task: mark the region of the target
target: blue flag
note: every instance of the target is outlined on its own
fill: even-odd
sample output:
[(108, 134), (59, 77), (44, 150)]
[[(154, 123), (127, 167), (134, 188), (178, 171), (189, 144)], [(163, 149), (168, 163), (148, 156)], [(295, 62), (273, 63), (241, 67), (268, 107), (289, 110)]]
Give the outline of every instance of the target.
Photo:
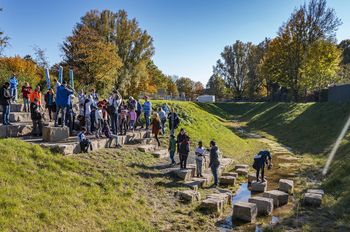
[(58, 78), (60, 83), (62, 84), (63, 80), (63, 67), (61, 66), (59, 66)]
[(48, 89), (52, 88), (51, 87), (50, 78), (49, 70), (47, 67), (45, 70), (45, 75)]
[(70, 69), (69, 72), (70, 85), (72, 88), (73, 90), (74, 88), (74, 74), (72, 69)]

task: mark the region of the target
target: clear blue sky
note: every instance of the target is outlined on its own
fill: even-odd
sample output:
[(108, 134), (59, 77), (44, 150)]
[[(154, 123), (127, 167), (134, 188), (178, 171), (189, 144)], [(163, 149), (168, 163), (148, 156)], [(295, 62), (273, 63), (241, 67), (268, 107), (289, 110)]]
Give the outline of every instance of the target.
[[(18, 54), (22, 56), (33, 53), (32, 48), (34, 44), (46, 50), (51, 65), (61, 60), (62, 53), (59, 48), (63, 40), (70, 34), (74, 26), (86, 12), (92, 9), (108, 9), (114, 11), (125, 9), (131, 17), (135, 17), (143, 29), (147, 30), (154, 39), (155, 52), (154, 61), (165, 74), (182, 76), (186, 76), (206, 84), (211, 74), (214, 65), (225, 45), (232, 44), (235, 40), (250, 41), (257, 43), (261, 41), (266, 37), (274, 37), (280, 25), (288, 19), (293, 9), (303, 3), (303, 0), (172, 0), (55, 0), (0, 0), (0, 7), (5, 9), (0, 15), (0, 27), (11, 38), (10, 42), (11, 46), (7, 49), (5, 54), (10, 56)], [(343, 24), (339, 29), (337, 35), (339, 41), (350, 37), (350, 1), (344, 0), (328, 0), (328, 5), (336, 10), (337, 14), (342, 20)]]

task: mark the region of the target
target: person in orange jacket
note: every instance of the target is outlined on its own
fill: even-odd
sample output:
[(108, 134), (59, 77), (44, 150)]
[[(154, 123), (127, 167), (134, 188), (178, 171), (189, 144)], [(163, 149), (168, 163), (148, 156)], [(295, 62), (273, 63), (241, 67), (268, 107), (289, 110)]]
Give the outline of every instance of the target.
[(34, 103), (34, 99), (37, 98), (38, 100), (37, 104), (41, 107), (42, 106), (41, 103), (42, 96), (41, 95), (40, 86), (38, 86), (40, 85), (36, 86), (35, 90), (30, 92), (29, 98), (31, 103)]

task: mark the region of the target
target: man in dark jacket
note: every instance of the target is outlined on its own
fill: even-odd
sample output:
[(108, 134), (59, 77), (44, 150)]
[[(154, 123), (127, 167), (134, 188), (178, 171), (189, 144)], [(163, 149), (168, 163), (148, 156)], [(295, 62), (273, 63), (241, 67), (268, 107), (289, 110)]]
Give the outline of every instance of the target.
[(179, 144), (178, 153), (179, 151), (180, 164), (180, 168), (182, 169), (186, 169), (187, 161), (188, 156), (190, 151), (189, 144), (189, 139), (190, 139), (186, 134), (186, 136), (183, 141)]
[(73, 90), (67, 88), (67, 83), (64, 81), (62, 85), (60, 85), (57, 89), (56, 98), (56, 102), (57, 108), (56, 106), (55, 124), (56, 128), (58, 125), (58, 121), (59, 113), (62, 112), (61, 120), (63, 128), (65, 125), (65, 119), (69, 105), (70, 95), (74, 94)]
[(174, 134), (175, 128), (176, 130), (180, 122), (178, 115), (176, 114), (173, 108), (171, 108), (171, 112), (168, 115), (169, 127), (170, 130), (172, 135)]
[(11, 97), (10, 91), (9, 88), (10, 85), (9, 82), (6, 82), (0, 89), (0, 100), (2, 107), (3, 110), (2, 115), (3, 124), (6, 125), (10, 125), (9, 117), (10, 113)]
[(38, 99), (36, 98), (34, 98), (34, 102), (31, 102), (30, 105), (31, 118), (33, 123), (32, 135), (35, 136), (42, 136), (42, 130), (43, 126), (42, 119), (41, 109), (38, 103)]
[(212, 187), (217, 187), (219, 183), (218, 182), (218, 170), (220, 165), (219, 154), (219, 150), (217, 146), (216, 147), (216, 142), (212, 140), (210, 143), (210, 159), (209, 166), (211, 169), (214, 179), (214, 183)]
[(255, 154), (253, 168), (256, 169), (256, 174), (257, 182), (259, 182), (259, 174), (261, 170), (261, 182), (263, 182), (265, 181), (264, 176), (264, 172), (265, 164), (268, 164), (270, 168), (272, 165), (272, 158), (270, 152), (266, 150), (261, 150), (256, 156)]

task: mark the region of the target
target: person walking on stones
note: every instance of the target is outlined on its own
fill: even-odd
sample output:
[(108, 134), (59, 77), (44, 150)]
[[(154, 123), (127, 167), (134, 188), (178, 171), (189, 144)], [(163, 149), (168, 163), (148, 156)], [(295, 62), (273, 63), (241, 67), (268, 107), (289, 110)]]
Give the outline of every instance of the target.
[(42, 115), (41, 108), (38, 103), (39, 102), (37, 98), (34, 98), (34, 102), (31, 103), (30, 106), (31, 117), (33, 125), (32, 133), (30, 133), (34, 136), (42, 136), (42, 127), (43, 129)]
[(167, 117), (165, 112), (160, 106), (158, 109), (158, 114), (160, 118), (161, 122), (161, 127), (162, 133), (164, 136), (165, 132), (165, 124), (167, 120)]
[(180, 121), (179, 117), (178, 116), (175, 112), (174, 108), (171, 108), (170, 114), (169, 112), (167, 119), (168, 117), (169, 125), (170, 133), (173, 134), (175, 133), (175, 129), (177, 129), (179, 125)]
[(143, 110), (146, 123), (146, 130), (148, 130), (150, 125), (150, 116), (152, 112), (152, 103), (147, 99), (149, 99), (148, 96), (145, 96), (145, 101), (143, 105)]
[(212, 187), (217, 187), (219, 183), (218, 180), (218, 170), (220, 165), (219, 150), (217, 146), (216, 147), (216, 142), (212, 140), (211, 142), (210, 140), (210, 157), (209, 166), (211, 169), (213, 175), (214, 181), (214, 185), (213, 183)]
[(67, 110), (69, 106), (70, 95), (74, 94), (73, 93), (73, 90), (68, 89), (67, 86), (67, 82), (65, 81), (63, 81), (62, 85), (61, 85), (57, 88), (56, 101), (56, 107), (55, 122), (54, 126), (57, 127), (58, 125), (58, 120), (60, 112), (61, 112), (61, 126), (64, 127), (66, 122), (65, 118), (67, 113)]
[(18, 96), (18, 90), (17, 92), (18, 85), (18, 81), (15, 74), (12, 74), (12, 75), (9, 81), (10, 85), (10, 94), (12, 98), (13, 103), (14, 102), (17, 102)]
[(269, 166), (268, 167), (269, 170), (272, 166), (272, 158), (270, 152), (266, 150), (263, 150), (258, 153), (258, 154), (254, 156), (254, 159), (253, 168), (256, 169), (256, 179), (258, 183), (259, 181), (259, 175), (261, 172), (261, 182), (265, 182), (264, 174), (265, 164)]
[(24, 106), (24, 110), (25, 112), (29, 112), (30, 111), (30, 107), (29, 96), (32, 90), (32, 89), (28, 82), (26, 82), (25, 85), (23, 85), (21, 90), (23, 99)]
[(159, 141), (158, 135), (161, 129), (161, 121), (159, 116), (158, 113), (154, 112), (152, 119), (151, 126), (152, 124), (152, 133), (154, 134), (154, 138), (156, 139), (158, 146), (159, 148), (161, 144), (160, 143), (160, 139)]
[(52, 89), (50, 87), (44, 97), (45, 102), (45, 106), (48, 110), (49, 117), (50, 123), (52, 120), (52, 112), (55, 112), (56, 103), (54, 101), (54, 93)]
[(198, 144), (198, 146), (195, 151), (196, 159), (195, 157), (196, 162), (197, 176), (198, 177), (203, 177), (202, 172), (203, 162), (205, 159), (205, 149), (204, 149), (202, 141), (199, 141)]
[(87, 153), (90, 147), (91, 152), (93, 150), (91, 141), (87, 138), (85, 134), (86, 134), (86, 129), (84, 126), (81, 131), (81, 132), (78, 133), (78, 139), (80, 147), (81, 152), (83, 153)]
[(170, 135), (169, 144), (168, 150), (169, 152), (171, 163), (170, 165), (175, 165), (176, 163), (174, 157), (175, 157), (176, 149), (176, 140), (174, 135)]
[(2, 107), (3, 112), (2, 113), (2, 119), (3, 125), (10, 125), (10, 120), (9, 120), (11, 101), (11, 96), (9, 88), (10, 84), (9, 82), (5, 82), (1, 88), (0, 89), (0, 100)]
[(180, 164), (180, 168), (182, 169), (186, 169), (187, 167), (187, 159), (190, 151), (189, 142), (190, 138), (186, 135), (184, 139), (180, 144), (179, 146), (179, 150)]

